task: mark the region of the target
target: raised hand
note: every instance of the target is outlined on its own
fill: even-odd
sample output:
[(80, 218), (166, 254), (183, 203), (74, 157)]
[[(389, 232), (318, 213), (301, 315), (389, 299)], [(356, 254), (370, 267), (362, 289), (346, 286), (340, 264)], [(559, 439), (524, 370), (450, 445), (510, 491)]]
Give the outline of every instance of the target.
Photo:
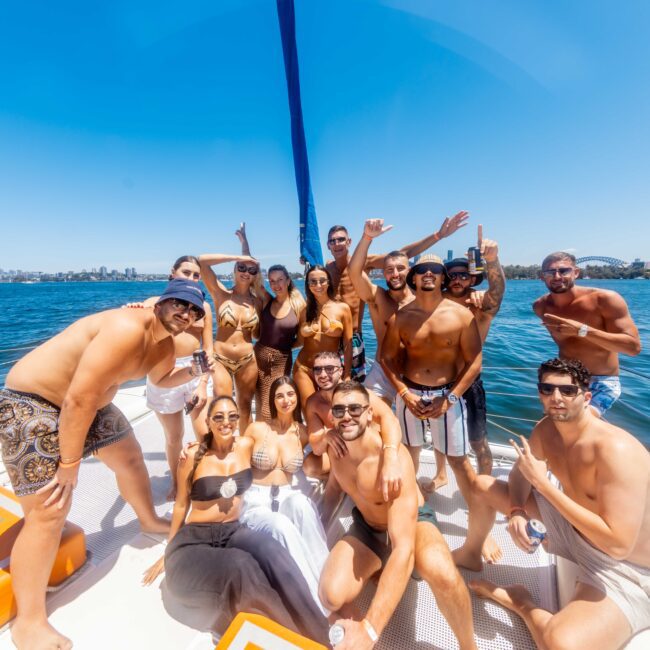
[(438, 232), (438, 238), (441, 239), (448, 237), (461, 228), (467, 225), (467, 221), (469, 217), (469, 213), (466, 211), (460, 211), (453, 216), (445, 218)]
[(513, 439), (508, 440), (518, 455), (517, 467), (526, 480), (528, 480), (536, 488), (547, 479), (547, 473), (548, 469), (546, 460), (541, 460), (535, 457), (525, 436), (519, 436), (522, 444), (521, 449)]
[(235, 234), (238, 238), (241, 244), (242, 244), (246, 243), (247, 239), (247, 237), (245, 227), (245, 222), (241, 222), (238, 230), (236, 230)]
[(364, 228), (364, 235), (369, 238), (372, 239), (381, 235), (393, 228), (392, 224), (384, 227), (384, 219), (369, 219), (365, 221)]

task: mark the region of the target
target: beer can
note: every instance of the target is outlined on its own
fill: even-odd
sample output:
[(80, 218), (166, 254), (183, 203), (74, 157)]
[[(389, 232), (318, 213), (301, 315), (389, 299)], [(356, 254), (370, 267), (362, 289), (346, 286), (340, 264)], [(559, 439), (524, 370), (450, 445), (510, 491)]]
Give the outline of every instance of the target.
[(206, 351), (200, 350), (194, 352), (192, 356), (192, 364), (193, 374), (196, 376), (206, 374), (208, 371), (208, 363)]
[(333, 647), (341, 643), (344, 639), (345, 635), (345, 631), (344, 627), (340, 624), (335, 624), (330, 627), (329, 632), (329, 639), (330, 643)]
[(468, 251), (468, 270), (470, 274), (474, 274), (481, 273), (484, 269), (480, 248), (476, 247), (471, 247)]
[(534, 548), (529, 552), (534, 553), (546, 537), (547, 533), (547, 530), (545, 526), (541, 521), (535, 519), (531, 519), (527, 522), (526, 531), (530, 541), (530, 543)]

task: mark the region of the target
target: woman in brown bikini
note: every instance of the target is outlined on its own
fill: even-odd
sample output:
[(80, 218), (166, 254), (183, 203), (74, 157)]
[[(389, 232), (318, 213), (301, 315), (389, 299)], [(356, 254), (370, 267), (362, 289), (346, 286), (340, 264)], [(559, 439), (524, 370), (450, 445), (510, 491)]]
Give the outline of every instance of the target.
[(315, 355), (322, 351), (343, 352), (343, 379), (349, 378), (352, 364), (352, 336), (353, 332), (351, 311), (348, 305), (335, 299), (332, 281), (329, 271), (323, 266), (315, 265), (307, 273), (305, 278), (307, 306), (300, 319), (300, 334), (303, 339), (303, 346), (294, 364), (293, 375), (299, 390), (303, 408), (309, 396), (316, 390), (311, 371)]
[[(261, 276), (258, 261), (248, 256), (239, 255), (205, 254), (199, 257), (203, 280), (215, 304), (217, 329), (214, 345), (214, 388), (215, 394), (232, 394), (234, 380), (237, 402), (239, 407), (241, 431), (245, 430), (250, 420), (252, 399), (257, 381), (257, 365), (253, 349), (253, 338), (258, 336), (262, 301), (260, 297)], [(233, 277), (234, 285), (232, 289), (228, 289), (218, 280), (211, 266), (235, 261)]]

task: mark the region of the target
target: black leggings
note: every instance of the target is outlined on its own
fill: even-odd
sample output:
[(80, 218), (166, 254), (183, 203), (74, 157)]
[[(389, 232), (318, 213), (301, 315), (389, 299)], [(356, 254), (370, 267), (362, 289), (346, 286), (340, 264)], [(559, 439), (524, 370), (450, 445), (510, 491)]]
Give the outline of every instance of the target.
[(215, 605), (216, 618), (212, 627), (221, 634), (239, 611), (261, 614), (286, 627), (322, 643), (327, 641), (327, 621), (311, 597), (308, 587), (297, 566), (284, 547), (267, 533), (251, 530), (239, 522), (224, 523), (188, 524), (180, 529), (168, 546), (165, 555), (166, 580), (170, 593), (186, 603), (202, 606), (207, 604)]

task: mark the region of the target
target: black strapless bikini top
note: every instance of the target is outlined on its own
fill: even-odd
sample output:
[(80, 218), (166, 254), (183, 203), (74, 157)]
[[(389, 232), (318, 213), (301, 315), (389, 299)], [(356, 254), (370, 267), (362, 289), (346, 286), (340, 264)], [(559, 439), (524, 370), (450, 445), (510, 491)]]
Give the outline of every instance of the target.
[(228, 476), (207, 476), (199, 478), (193, 483), (190, 496), (192, 501), (210, 501), (222, 498), (231, 498), (242, 495), (251, 485), (253, 481), (253, 474), (251, 469), (247, 468)]

